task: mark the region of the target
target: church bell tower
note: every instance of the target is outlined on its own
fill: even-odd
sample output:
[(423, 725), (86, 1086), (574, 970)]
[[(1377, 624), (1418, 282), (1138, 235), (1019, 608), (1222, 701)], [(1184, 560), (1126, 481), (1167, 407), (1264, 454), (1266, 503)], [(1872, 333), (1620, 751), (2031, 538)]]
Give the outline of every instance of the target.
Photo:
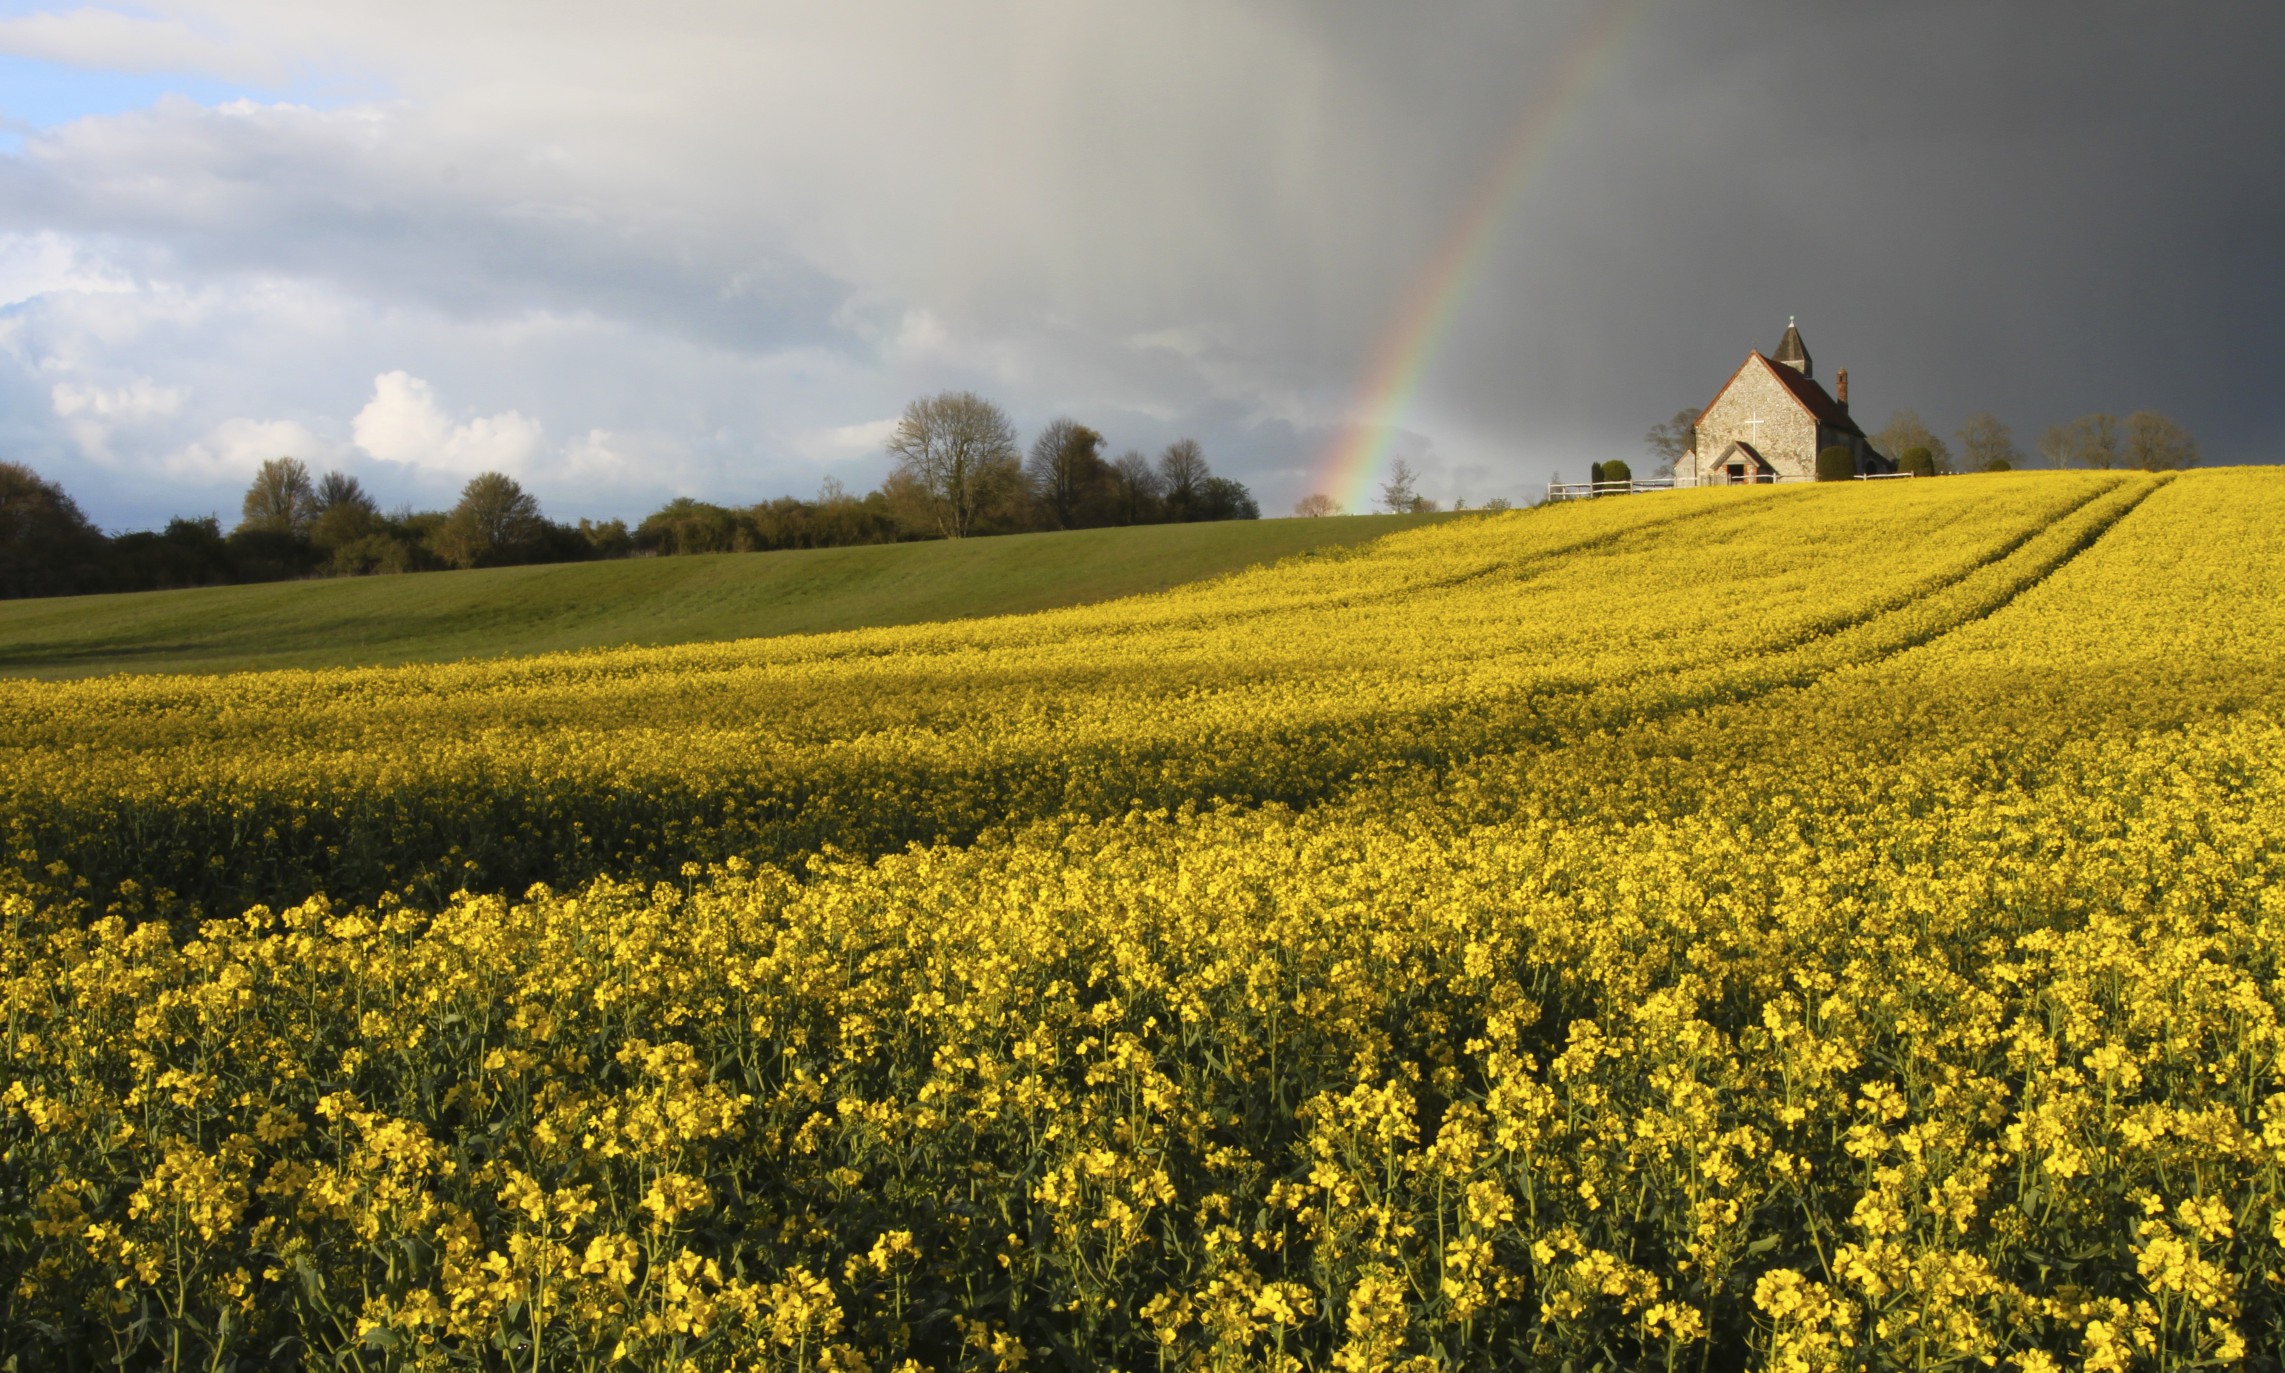
[(1773, 357), (1774, 361), (1790, 366), (1805, 376), (1813, 378), (1814, 374), (1812, 361), (1794, 321), (1789, 315), (1788, 326)]

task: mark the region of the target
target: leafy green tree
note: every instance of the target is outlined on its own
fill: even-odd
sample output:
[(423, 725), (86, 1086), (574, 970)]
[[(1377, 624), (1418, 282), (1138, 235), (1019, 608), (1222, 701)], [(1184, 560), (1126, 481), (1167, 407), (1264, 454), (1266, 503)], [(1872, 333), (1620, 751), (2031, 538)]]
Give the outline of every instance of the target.
[(577, 524), (577, 532), (587, 543), (593, 557), (600, 559), (628, 557), (634, 550), (633, 540), (624, 521), (619, 518), (596, 522), (582, 517)]
[(898, 470), (922, 501), (939, 534), (951, 539), (971, 533), (979, 517), (1022, 479), (1015, 427), (997, 406), (972, 392), (947, 392), (910, 403), (886, 447)]
[[(811, 511), (807, 546), (845, 546), (894, 542), (900, 538), (900, 531), (884, 492), (874, 491), (859, 499), (842, 492), (824, 491)], [(767, 548), (795, 546), (762, 518), (758, 507), (753, 513)]]
[(97, 589), (104, 582), (106, 539), (60, 486), (41, 477), (32, 469), (19, 463), (0, 462), (0, 598), (67, 594)]
[(431, 539), (437, 555), (449, 564), (462, 568), (505, 565), (527, 560), (537, 552), (548, 531), (536, 499), (509, 476), (495, 471), (480, 474), (465, 485), (460, 500)]
[(316, 514), (309, 528), (310, 542), (322, 549), (336, 549), (372, 535), (380, 529), (381, 518), (378, 506), (355, 477), (332, 470), (318, 483), (315, 493)]
[(171, 518), (162, 531), (135, 531), (122, 534), (111, 540), (109, 586), (124, 591), (171, 589), (227, 584), (240, 580), (240, 546), (223, 534), (217, 516)]
[(1198, 506), (1200, 518), (1208, 521), (1260, 519), (1259, 506), (1247, 487), (1234, 479), (1211, 475), (1203, 485)]
[(630, 536), (633, 547), (647, 553), (677, 555), (746, 551), (758, 545), (748, 522), (739, 513), (723, 506), (680, 496), (643, 519)]
[(305, 463), (289, 456), (264, 461), (242, 499), (242, 516), (238, 529), (243, 532), (306, 537), (319, 511), (318, 494)]

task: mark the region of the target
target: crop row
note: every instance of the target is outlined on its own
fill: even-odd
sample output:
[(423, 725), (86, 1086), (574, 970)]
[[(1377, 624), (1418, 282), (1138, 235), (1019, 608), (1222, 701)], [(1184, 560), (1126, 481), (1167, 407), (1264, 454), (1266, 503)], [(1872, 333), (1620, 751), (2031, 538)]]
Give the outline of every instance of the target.
[(792, 860), (825, 844), (876, 854), (1026, 819), (1238, 800), (1312, 804), (1388, 767), (1436, 766), (1674, 709), (1748, 696), (1906, 646), (1990, 608), (2148, 491), (2146, 481), (2091, 476), (1995, 483), (1972, 502), (1924, 489), (1847, 502), (1812, 493), (1683, 493), (1674, 504), (1612, 502), (1469, 521), (1388, 539), (1369, 556), (1304, 560), (1165, 595), (1057, 614), (776, 641), (386, 670), (6, 685), (0, 702), (20, 730), (0, 755), (0, 815), (15, 848), (67, 863), (107, 892), (127, 879), (218, 908), (325, 892), (347, 900), (412, 888), (440, 897), (462, 886), (500, 891), (600, 874), (672, 874), (683, 861)]

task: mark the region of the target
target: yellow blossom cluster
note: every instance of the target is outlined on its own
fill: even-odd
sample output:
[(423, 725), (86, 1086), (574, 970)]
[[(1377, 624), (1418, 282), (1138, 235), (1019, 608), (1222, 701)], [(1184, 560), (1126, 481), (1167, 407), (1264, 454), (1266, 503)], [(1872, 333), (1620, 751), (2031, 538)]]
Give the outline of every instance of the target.
[(0, 1108), (0, 1342), (20, 1366), (677, 1369), (2177, 1368), (2276, 1364), (2285, 1298), (2285, 476), (2224, 470), (2183, 475), (2052, 474), (1633, 498), (1454, 522), (1160, 596), (1049, 615), (783, 641), (396, 670), (8, 685), (0, 951), (8, 1014)]

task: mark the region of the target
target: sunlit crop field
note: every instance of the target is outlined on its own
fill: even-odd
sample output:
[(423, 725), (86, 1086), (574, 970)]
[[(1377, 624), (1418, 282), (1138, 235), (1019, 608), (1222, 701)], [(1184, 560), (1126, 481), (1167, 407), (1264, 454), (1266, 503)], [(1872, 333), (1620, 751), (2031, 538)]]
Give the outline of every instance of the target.
[(2096, 472), (1663, 494), (1464, 519), (1144, 598), (1035, 615), (729, 644), (374, 670), (0, 683), (6, 1041), (0, 1339), (21, 1367), (1083, 1369), (2278, 1367), (2285, 1287), (2285, 473), (2241, 469), (2163, 478)]

